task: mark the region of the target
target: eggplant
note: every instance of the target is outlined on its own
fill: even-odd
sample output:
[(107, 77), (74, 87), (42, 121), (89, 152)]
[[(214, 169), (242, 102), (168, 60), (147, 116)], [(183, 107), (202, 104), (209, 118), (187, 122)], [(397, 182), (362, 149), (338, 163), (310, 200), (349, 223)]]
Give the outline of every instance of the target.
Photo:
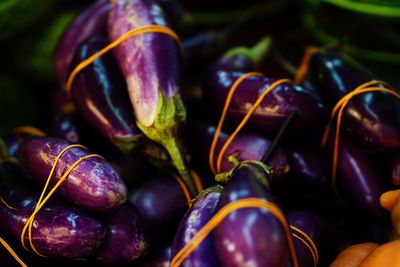
[[(248, 122), (248, 125), (262, 132), (276, 133), (290, 113), (294, 111), (299, 111), (299, 116), (292, 123), (290, 128), (297, 133), (319, 125), (326, 119), (326, 113), (321, 100), (319, 96), (291, 82), (286, 82), (278, 86), (267, 95), (253, 114)], [(205, 94), (213, 106), (220, 113), (225, 104), (228, 93), (233, 84), (236, 80), (247, 72), (252, 71), (252, 65), (246, 63), (251, 63), (251, 60), (239, 60), (239, 58), (245, 58), (246, 54), (234, 53), (231, 57), (229, 51), (227, 54), (218, 60), (210, 72), (205, 85), (204, 86)], [(260, 95), (273, 83), (277, 81), (276, 79), (261, 75), (259, 76), (251, 76), (241, 82), (233, 95), (227, 114), (227, 120), (231, 123), (238, 124), (253, 105)]]
[(137, 209), (131, 203), (127, 202), (122, 205), (119, 209), (104, 217), (105, 219), (108, 231), (107, 232), (107, 237), (101, 248), (95, 253), (94, 257), (98, 262), (110, 265), (134, 261), (142, 257), (147, 252), (149, 245), (146, 226)]
[[(53, 198), (52, 197), (36, 215), (34, 221), (32, 229), (32, 238), (34, 246), (38, 252), (50, 258), (77, 259), (85, 258), (92, 254), (97, 250), (104, 240), (105, 234), (105, 225), (99, 220), (85, 212)], [(0, 230), (6, 232), (16, 241), (20, 240), (20, 236), (25, 223), (35, 209), (40, 189), (31, 184), (26, 181), (23, 181), (24, 186), (20, 185), (16, 186), (8, 184), (1, 187), (0, 215), (2, 219), (0, 222)], [(29, 247), (29, 240), (27, 232), (24, 239)], [(33, 188), (38, 191), (33, 193)]]
[[(372, 152), (389, 151), (395, 151), (400, 149), (400, 100), (394, 96), (385, 92), (370, 92), (354, 96), (349, 102), (343, 112), (342, 125), (342, 130), (346, 135), (359, 144), (363, 148)], [(364, 83), (377, 78), (358, 63), (348, 56), (340, 52), (327, 50), (316, 53), (312, 56), (308, 66), (310, 80), (324, 97), (328, 107), (332, 107), (336, 103), (345, 95)]]
[[(221, 170), (222, 172), (230, 170), (234, 167), (234, 163), (230, 162), (228, 157), (232, 155), (239, 161), (250, 160), (260, 160), (269, 148), (272, 142), (272, 140), (262, 135), (243, 131), (239, 133), (224, 154), (221, 164)], [(191, 145), (193, 157), (196, 159), (196, 155), (202, 161), (204, 165), (208, 165), (209, 151), (215, 131), (215, 127), (197, 122), (190, 122), (188, 125), (188, 138), (195, 138), (198, 142), (192, 142)], [(280, 178), (289, 172), (290, 168), (285, 152), (278, 146), (272, 158), (267, 162), (272, 170), (271, 182), (274, 183), (280, 180)], [(216, 160), (224, 142), (229, 138), (228, 134), (221, 132), (219, 136), (214, 159)]]
[(138, 209), (144, 220), (150, 227), (152, 233), (161, 233), (161, 235), (157, 235), (156, 238), (161, 238), (161, 236), (169, 236), (176, 231), (180, 221), (188, 208), (188, 202), (182, 189), (182, 188), (175, 178), (168, 174), (160, 174), (145, 182), (141, 186), (134, 189), (130, 192), (128, 199)]
[(400, 155), (397, 155), (393, 157), (390, 162), (391, 162), (391, 176), (392, 184), (399, 186), (400, 184)]
[[(179, 47), (171, 36), (164, 34), (151, 32), (136, 36), (125, 41), (113, 50), (126, 81), (130, 99), (134, 109), (137, 125), (148, 138), (159, 143), (168, 151), (173, 163), (180, 175), (184, 180), (193, 196), (197, 193), (183, 154), (182, 144), (179, 137), (181, 124), (186, 118), (186, 111), (180, 96), (178, 78), (180, 70)], [(115, 40), (130, 30), (145, 25), (159, 25), (168, 27), (165, 15), (159, 5), (153, 1), (135, 0), (118, 0), (113, 2), (108, 19), (108, 33), (110, 40)]]
[[(102, 211), (117, 207), (126, 201), (127, 195), (127, 189), (122, 179), (111, 165), (106, 161), (98, 156), (84, 160), (76, 166), (57, 190), (57, 193), (64, 198), (80, 207), (93, 210)], [(62, 150), (72, 144), (67, 141), (56, 138), (43, 137), (24, 141), (19, 150), (19, 156), (22, 166), (36, 179), (44, 185), (57, 156)], [(53, 187), (62, 176), (72, 164), (81, 158), (91, 154), (87, 149), (79, 147), (74, 147), (65, 152), (61, 157), (56, 166), (50, 184)]]
[[(189, 209), (183, 218), (175, 235), (172, 247), (171, 259), (173, 259), (178, 252), (184, 247), (211, 218), (215, 214), (217, 207), (223, 188), (220, 186), (214, 186), (200, 192), (194, 201), (193, 207)], [(214, 251), (213, 241), (211, 236), (208, 236), (182, 263), (180, 266), (185, 267), (205, 267), (220, 266)]]
[(134, 266), (141, 267), (168, 267), (170, 266), (171, 248), (170, 246), (161, 246), (163, 247), (159, 247), (154, 251), (150, 253), (141, 261), (136, 265)]
[[(294, 243), (296, 247), (297, 256), (299, 261), (299, 266), (305, 267), (324, 266), (334, 258), (340, 248), (349, 242), (349, 239), (343, 231), (329, 220), (328, 218), (317, 212), (303, 209), (304, 210), (293, 210), (285, 213), (291, 227)], [(305, 233), (311, 240), (313, 244), (302, 234)], [(312, 253), (316, 253), (314, 257)], [(304, 241), (308, 246), (303, 243)]]
[(322, 151), (314, 145), (306, 144), (293, 144), (286, 147), (285, 150), (288, 160), (290, 168), (289, 174), (283, 179), (286, 183), (296, 187), (300, 187), (303, 189), (308, 189), (312, 188), (315, 189), (324, 187), (328, 178), (327, 170), (328, 168), (326, 160)]
[[(272, 266), (276, 267), (285, 266), (289, 256), (289, 247), (287, 238), (284, 227), (276, 217), (268, 210), (259, 208), (247, 208), (234, 211), (227, 216), (214, 230), (213, 234), (215, 250), (221, 266), (243, 266), (247, 265), (258, 266)], [(257, 198), (274, 203), (275, 202), (266, 185), (266, 182), (268, 174), (260, 163), (250, 162), (241, 162), (237, 167), (233, 169), (229, 176), (229, 180), (226, 184), (220, 198), (217, 209), (219, 210), (229, 203), (245, 198)]]
[(82, 123), (79, 118), (75, 112), (71, 112), (69, 113), (65, 113), (60, 115), (56, 117), (54, 121), (51, 125), (48, 133), (52, 136), (64, 139), (72, 143), (83, 143), (82, 128)]
[[(92, 64), (91, 64), (79, 72), (72, 83), (71, 92), (72, 99), (78, 111), (85, 120), (89, 124), (105, 139), (114, 144), (123, 152), (128, 153), (136, 146), (143, 135), (136, 125), (132, 108), (129, 101), (124, 80), (112, 55), (108, 53), (96, 59)], [(95, 36), (84, 41), (76, 50), (73, 59), (72, 66), (76, 66), (85, 59), (107, 46), (108, 42), (107, 38), (100, 36)]]
[(69, 72), (69, 68), (72, 60), (74, 52), (80, 43), (87, 38), (97, 35), (107, 35), (107, 14), (112, 6), (109, 0), (98, 0), (92, 4), (78, 15), (71, 23), (65, 31), (59, 40), (54, 54), (55, 68), (58, 78), (63, 86), (67, 80)]
[[(378, 218), (383, 215), (383, 209), (380, 205), (380, 195), (385, 192), (387, 186), (387, 182), (380, 170), (380, 164), (378, 160), (374, 160), (363, 153), (349, 141), (342, 137), (340, 139), (338, 157), (336, 181), (334, 186), (337, 191), (349, 205), (362, 214), (367, 215), (371, 217)], [(330, 155), (333, 151), (328, 149)]]

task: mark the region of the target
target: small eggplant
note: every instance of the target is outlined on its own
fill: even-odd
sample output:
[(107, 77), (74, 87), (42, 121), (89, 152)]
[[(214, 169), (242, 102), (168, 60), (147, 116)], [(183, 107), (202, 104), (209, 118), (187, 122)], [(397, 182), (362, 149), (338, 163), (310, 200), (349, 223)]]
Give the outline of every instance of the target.
[[(215, 250), (221, 266), (271, 266), (278, 267), (285, 266), (289, 256), (288, 242), (284, 228), (277, 218), (268, 210), (257, 208), (247, 208), (234, 211), (227, 216), (215, 229), (213, 234)], [(230, 203), (237, 200), (251, 197), (274, 202), (274, 200), (267, 187), (265, 181), (268, 175), (263, 167), (258, 163), (246, 161), (248, 162), (241, 162), (230, 174), (230, 178), (222, 192), (218, 206), (218, 210)]]
[[(221, 163), (221, 171), (228, 171), (234, 167), (234, 163), (229, 161), (229, 156), (233, 156), (237, 161), (252, 160), (260, 160), (269, 148), (273, 140), (256, 133), (241, 132), (236, 137), (225, 153)], [(195, 159), (197, 155), (203, 163), (208, 165), (209, 151), (215, 131), (215, 127), (199, 123), (192, 122), (188, 124), (188, 135), (196, 138), (197, 142), (192, 142), (192, 152)], [(274, 184), (278, 179), (288, 173), (290, 169), (286, 155), (282, 148), (278, 147), (268, 164), (272, 170), (272, 178)], [(229, 135), (221, 131), (218, 141), (214, 158), (216, 159), (223, 144), (228, 139)]]
[(129, 202), (123, 204), (119, 209), (106, 216), (105, 220), (108, 227), (108, 234), (106, 239), (99, 251), (96, 252), (94, 257), (98, 261), (110, 265), (134, 261), (141, 257), (147, 252), (149, 244), (148, 243), (147, 231), (144, 222), (136, 208)]
[(55, 66), (59, 81), (64, 85), (68, 76), (70, 64), (73, 58), (74, 51), (83, 40), (96, 35), (107, 35), (107, 15), (111, 7), (111, 4), (109, 0), (98, 0), (91, 5), (75, 18), (64, 32), (57, 45), (54, 56)]
[[(354, 96), (343, 111), (342, 128), (345, 133), (361, 145), (362, 147), (374, 152), (379, 151), (395, 151), (400, 149), (400, 100), (393, 96), (385, 92), (371, 92)], [(331, 108), (340, 98), (364, 83), (375, 79), (374, 75), (352, 59), (344, 54), (333, 51), (322, 51), (313, 55), (309, 64), (309, 75), (311, 80), (324, 98)]]
[(83, 138), (81, 132), (82, 121), (79, 118), (75, 112), (69, 112), (71, 113), (66, 113), (59, 115), (51, 125), (48, 133), (52, 136), (64, 139), (72, 143), (83, 143)]
[(342, 137), (340, 138), (337, 171), (337, 175), (335, 185), (337, 191), (349, 205), (361, 212), (370, 216), (377, 218), (383, 215), (383, 210), (379, 203), (380, 195), (385, 192), (386, 186), (385, 179), (382, 174), (380, 174), (379, 162), (362, 153), (359, 149), (346, 139)]
[[(127, 197), (127, 188), (123, 181), (115, 170), (108, 162), (98, 157), (94, 157), (84, 160), (72, 170), (68, 177), (60, 186), (57, 191), (61, 196), (77, 205), (88, 209), (101, 211), (117, 207), (124, 203)], [(22, 166), (36, 179), (42, 183), (45, 183), (57, 155), (65, 148), (72, 144), (67, 141), (56, 138), (41, 137), (25, 141), (21, 146), (19, 150), (19, 156)], [(78, 147), (74, 147), (64, 153), (61, 157), (54, 171), (50, 184), (52, 187), (56, 183), (73, 163), (85, 156), (92, 154), (86, 149)]]
[[(96, 251), (104, 240), (105, 234), (105, 227), (99, 220), (84, 212), (76, 208), (67, 205), (59, 201), (50, 199), (35, 217), (32, 229), (32, 237), (33, 243), (38, 252), (50, 258), (57, 258), (72, 259), (85, 258)], [(25, 223), (32, 213), (37, 203), (37, 199), (40, 189), (24, 181), (24, 186), (13, 187), (1, 186), (1, 192), (0, 213), (1, 218), (0, 225), (0, 229), (6, 232), (15, 239), (15, 241), (19, 240), (21, 233)], [(38, 190), (36, 194), (27, 190), (34, 188)], [(29, 244), (28, 233), (25, 236), (25, 243)]]
[[(180, 124), (186, 120), (186, 112), (180, 94), (178, 79), (180, 70), (179, 53), (179, 46), (173, 38), (165, 34), (155, 33), (145, 33), (126, 40), (120, 45), (116, 47), (113, 51), (127, 83), (129, 97), (135, 113), (137, 125), (148, 138), (159, 143), (169, 152), (171, 159), (180, 175), (184, 180), (193, 196), (196, 192), (193, 180), (186, 165), (181, 142), (179, 138)], [(159, 5), (155, 1), (133, 0), (115, 0), (112, 4), (108, 19), (108, 32), (110, 40), (115, 40), (131, 29), (145, 25), (154, 25), (168, 26), (165, 15)]]
[[(122, 151), (128, 153), (135, 147), (142, 136), (141, 131), (137, 128), (133, 114), (133, 110), (128, 99), (123, 77), (120, 73), (117, 65), (113, 58), (112, 54), (106, 54), (97, 59), (91, 64), (78, 73), (72, 85), (71, 93), (73, 101), (78, 111), (85, 120), (104, 138), (117, 146)], [(86, 40), (76, 49), (72, 65), (75, 66), (91, 55), (97, 52), (107, 45), (109, 41), (104, 37), (100, 36), (96, 36)]]
[[(297, 133), (300, 130), (305, 130), (318, 125), (322, 123), (326, 117), (326, 113), (319, 96), (308, 90), (303, 89), (302, 87), (291, 82), (287, 82), (278, 86), (267, 95), (253, 114), (248, 123), (258, 130), (265, 132), (274, 133), (278, 131), (287, 117), (294, 111), (299, 111), (299, 116), (292, 123), (290, 128)], [(221, 112), (226, 100), (228, 93), (234, 82), (248, 71), (249, 67), (231, 65), (231, 61), (229, 57), (224, 56), (219, 60), (210, 73), (208, 80), (205, 86), (205, 93), (213, 105)], [(232, 98), (227, 114), (227, 118), (230, 122), (239, 123), (255, 102), (260, 95), (273, 83), (278, 80), (264, 76), (251, 76), (240, 83)]]
[[(220, 186), (215, 186), (202, 191), (195, 200), (192, 208), (190, 208), (183, 218), (175, 235), (172, 247), (172, 254), (171, 259), (184, 247), (211, 218), (215, 214), (217, 207), (223, 188)], [(185, 267), (208, 267), (219, 266), (215, 252), (212, 237), (208, 236), (182, 263), (180, 266)]]
[(162, 232), (163, 235), (169, 235), (170, 233), (175, 231), (178, 226), (181, 219), (188, 208), (188, 201), (185, 197), (185, 195), (181, 187), (174, 177), (167, 174), (165, 175), (159, 175), (145, 182), (139, 187), (132, 191), (129, 196), (129, 201), (136, 206), (145, 221), (153, 231), (151, 232)]

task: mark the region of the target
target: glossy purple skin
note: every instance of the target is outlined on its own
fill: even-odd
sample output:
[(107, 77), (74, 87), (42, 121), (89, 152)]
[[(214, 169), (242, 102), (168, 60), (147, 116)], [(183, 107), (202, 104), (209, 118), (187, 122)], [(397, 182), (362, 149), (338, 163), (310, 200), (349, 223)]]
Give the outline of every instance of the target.
[(362, 153), (358, 148), (342, 137), (339, 144), (339, 149), (337, 170), (336, 185), (337, 190), (339, 193), (348, 204), (360, 212), (377, 218), (383, 215), (383, 209), (380, 205), (380, 196), (386, 191), (386, 179), (383, 172), (380, 171), (379, 162)]
[[(381, 151), (386, 150), (395, 151), (400, 149), (400, 100), (392, 95), (382, 92), (373, 92), (356, 96), (352, 99), (344, 110), (342, 122), (342, 130), (362, 146), (372, 151)], [(311, 60), (309, 68), (311, 80), (315, 85), (321, 94), (325, 96), (326, 101), (331, 107), (342, 97), (347, 93), (353, 90), (358, 86), (376, 78), (352, 59), (345, 55), (338, 52), (330, 51), (316, 53)]]
[(145, 182), (139, 187), (132, 191), (129, 196), (129, 201), (135, 205), (141, 214), (145, 221), (147, 223), (156, 230), (168, 231), (172, 229), (176, 230), (182, 217), (187, 210), (188, 206), (184, 193), (175, 178), (167, 174), (159, 175)]
[(56, 73), (60, 82), (64, 85), (68, 77), (70, 64), (73, 58), (74, 51), (83, 40), (96, 35), (107, 35), (107, 14), (111, 7), (111, 4), (109, 0), (98, 0), (91, 5), (76, 17), (64, 32), (57, 45), (54, 56), (55, 66)]
[[(194, 203), (192, 208), (190, 208), (183, 218), (175, 235), (172, 247), (172, 254), (171, 259), (178, 253), (211, 218), (215, 213), (222, 192), (212, 191), (211, 192), (198, 195)], [(219, 266), (215, 253), (215, 251), (211, 234), (190, 254), (180, 266), (185, 267), (206, 267)]]
[(255, 65), (253, 61), (246, 56), (244, 55), (232, 55), (234, 56), (223, 55), (223, 56), (219, 58), (213, 67), (210, 73), (215, 76), (215, 73), (219, 71), (232, 72), (250, 72), (255, 71)]
[[(244, 266), (244, 262), (251, 266), (270, 266), (279, 267), (284, 266), (288, 260), (288, 245), (284, 229), (280, 222), (269, 212), (264, 209), (250, 208), (237, 210), (233, 212), (224, 219), (215, 229), (213, 234), (215, 249), (221, 264), (220, 266)], [(218, 205), (218, 209), (233, 201), (244, 198), (253, 197), (262, 199), (274, 202), (273, 198), (268, 189), (258, 181), (256, 176), (266, 177), (265, 172), (253, 164), (242, 164), (233, 173), (222, 194)]]
[(314, 146), (309, 144), (296, 144), (285, 148), (286, 153), (290, 167), (290, 171), (288, 176), (284, 178), (287, 182), (293, 185), (300, 186), (303, 188), (313, 187), (311, 188), (320, 188), (326, 184), (326, 181), (329, 175), (327, 172), (327, 163), (323, 154), (319, 147)]
[[(78, 164), (56, 191), (57, 193), (64, 198), (83, 208), (101, 211), (117, 207), (126, 201), (127, 195), (127, 188), (123, 181), (115, 170), (108, 162), (98, 156), (84, 160)], [(64, 148), (71, 144), (67, 141), (60, 139), (43, 137), (25, 141), (21, 146), (19, 151), (19, 155), (22, 165), (35, 179), (44, 184), (49, 174), (56, 157)], [(77, 147), (69, 150), (63, 154), (56, 167), (50, 183), (51, 187), (56, 183), (72, 164), (82, 157), (91, 154), (89, 150)]]
[[(113, 50), (119, 65), (126, 80), (131, 101), (134, 108), (137, 121), (146, 127), (152, 126), (157, 115), (157, 106), (159, 102), (159, 89), (167, 98), (178, 95), (179, 89), (178, 77), (179, 67), (179, 50), (175, 40), (166, 34), (154, 33), (144, 33), (127, 40)], [(165, 15), (159, 5), (155, 2), (150, 0), (146, 1), (142, 0), (118, 0), (113, 3), (108, 19), (108, 32), (110, 40), (114, 40), (133, 28), (145, 25), (155, 25), (168, 26)]]
[[(239, 133), (227, 150), (223, 158), (221, 166), (221, 171), (228, 171), (234, 167), (234, 165), (228, 161), (228, 156), (232, 155), (236, 156), (238, 160), (242, 161), (247, 160), (260, 160), (271, 145), (272, 140), (262, 135), (243, 131)], [(192, 144), (192, 150), (194, 154), (200, 153), (201, 159), (208, 167), (209, 151), (215, 131), (214, 127), (199, 123), (191, 123), (188, 125), (190, 137), (198, 140)], [(282, 148), (278, 146), (268, 164), (272, 169), (272, 179), (276, 182), (281, 177), (288, 173), (290, 169), (286, 155)], [(221, 132), (219, 136), (219, 140), (216, 148), (215, 161), (223, 144), (228, 138), (228, 134)]]
[(391, 180), (394, 185), (399, 186), (400, 184), (400, 154), (395, 156), (391, 159)]
[[(58, 258), (73, 259), (84, 258), (95, 252), (104, 240), (105, 234), (105, 227), (101, 222), (83, 211), (65, 204), (56, 200), (50, 199), (35, 217), (35, 219), (32, 230), (32, 238), (35, 248), (42, 254), (52, 258)], [(5, 231), (18, 242), (23, 228), (26, 221), (34, 210), (39, 193), (40, 188), (32, 187), (38, 190), (37, 192), (24, 192), (25, 190), (6, 189), (3, 187), (1, 195), (6, 203), (13, 208), (8, 207), (2, 202), (0, 202), (0, 230)], [(28, 235), (25, 236), (26, 243), (29, 247), (29, 242)], [(33, 188), (24, 186), (27, 191)]]
[(95, 259), (100, 262), (109, 265), (134, 261), (141, 257), (147, 252), (149, 244), (146, 229), (144, 222), (136, 208), (131, 203), (127, 202), (121, 206), (118, 210), (106, 216), (105, 220), (108, 227), (107, 238), (99, 251), (95, 255)]
[[(250, 119), (247, 124), (263, 132), (277, 132), (280, 128), (289, 114), (297, 110), (300, 115), (295, 118), (289, 127), (295, 133), (299, 130), (305, 130), (317, 126), (323, 122), (326, 116), (321, 100), (317, 95), (293, 83), (285, 83), (278, 86), (265, 97)], [(276, 79), (265, 77), (252, 76), (241, 82), (234, 94), (226, 118), (237, 125), (242, 119), (257, 99)], [(219, 70), (210, 75), (206, 88), (206, 92), (211, 102), (220, 112), (224, 105), (229, 90), (235, 81), (244, 74), (242, 72)]]
[[(142, 136), (141, 131), (137, 128), (132, 107), (130, 104), (124, 79), (121, 74), (112, 54), (107, 53), (82, 70), (76, 77), (73, 83), (71, 92), (73, 101), (78, 111), (85, 120), (89, 124), (101, 135), (106, 139), (118, 146), (123, 151), (128, 152), (132, 149)], [(74, 66), (86, 58), (105, 47), (108, 43), (107, 38), (100, 36), (95, 36), (82, 43), (76, 50), (73, 61)]]

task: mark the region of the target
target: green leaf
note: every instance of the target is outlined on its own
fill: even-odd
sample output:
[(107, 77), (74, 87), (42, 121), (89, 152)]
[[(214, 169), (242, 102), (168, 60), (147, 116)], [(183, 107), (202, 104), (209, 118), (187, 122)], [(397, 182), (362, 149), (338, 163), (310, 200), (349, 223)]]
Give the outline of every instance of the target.
[(400, 2), (397, 0), (356, 0), (358, 1), (352, 0), (322, 0), (322, 2), (328, 3), (336, 6), (342, 8), (353, 11), (358, 13), (362, 13), (370, 15), (385, 17), (392, 18), (400, 18)]

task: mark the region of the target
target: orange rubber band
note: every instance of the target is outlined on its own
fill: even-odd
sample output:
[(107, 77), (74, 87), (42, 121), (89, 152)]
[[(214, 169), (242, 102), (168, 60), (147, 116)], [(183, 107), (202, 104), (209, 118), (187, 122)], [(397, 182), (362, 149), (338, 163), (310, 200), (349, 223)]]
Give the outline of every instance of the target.
[(332, 111), (330, 121), (327, 126), (325, 130), (323, 138), (321, 142), (322, 146), (326, 145), (330, 129), (331, 124), (337, 112), (336, 128), (335, 131), (334, 148), (332, 166), (332, 186), (336, 192), (336, 182), (337, 168), (339, 148), (340, 130), (343, 112), (349, 101), (355, 96), (361, 94), (372, 92), (386, 92), (396, 97), (400, 100), (400, 94), (391, 89), (379, 87), (370, 87), (368, 86), (382, 84), (386, 86), (387, 83), (380, 81), (371, 81), (361, 85), (354, 90), (345, 95), (342, 99), (339, 100)]
[(224, 121), (230, 104), (232, 100), (233, 96), (241, 82), (251, 76), (260, 76), (263, 74), (255, 72), (256, 73), (248, 73), (243, 75), (236, 80), (230, 89), (227, 96), (222, 114), (219, 121), (217, 128), (215, 132), (209, 153), (209, 163), (211, 171), (215, 174), (221, 171), (222, 160), (224, 155), (226, 151), (233, 141), (241, 129), (243, 128), (257, 108), (268, 94), (277, 87), (282, 84), (292, 82), (288, 79), (281, 79), (276, 81), (267, 87), (265, 91), (259, 96), (252, 106), (248, 111), (233, 133), (229, 137), (223, 145), (218, 155), (215, 168), (214, 163), (214, 155), (219, 135), (221, 131), (222, 127)]
[(198, 192), (201, 192), (204, 188), (201, 180), (199, 175), (196, 171), (192, 170), (190, 171), (194, 181), (195, 186)]
[(6, 202), (2, 196), (0, 196), (0, 201), (8, 208), (12, 210), (18, 210), (18, 209), (10, 205)]
[(209, 165), (211, 170), (214, 175), (217, 173), (214, 163), (214, 156), (216, 147), (218, 140), (219, 135), (222, 129), (223, 124), (230, 104), (232, 100), (234, 94), (241, 82), (249, 77), (254, 76), (261, 76), (264, 74), (257, 72), (251, 72), (243, 75), (238, 78), (232, 85), (228, 93), (221, 116), (216, 129), (212, 142), (209, 153)]
[(114, 48), (122, 43), (128, 39), (141, 34), (148, 33), (162, 33), (167, 35), (171, 37), (176, 40), (182, 51), (182, 47), (180, 39), (174, 31), (167, 27), (159, 25), (143, 25), (145, 26), (140, 26), (132, 29), (128, 31), (99, 51), (90, 56), (78, 64), (73, 70), (70, 74), (67, 80), (66, 85), (66, 91), (69, 97), (71, 97), (71, 93), (72, 85), (73, 81), (78, 73), (83, 69), (92, 63), (98, 58), (110, 50)]
[(296, 84), (300, 84), (304, 79), (306, 76), (308, 72), (309, 63), (311, 59), (312, 56), (316, 53), (321, 50), (320, 48), (312, 46), (308, 46), (307, 48), (306, 46), (305, 52), (302, 59), (299, 67), (295, 76), (295, 78), (294, 80)]
[(290, 230), (285, 218), (281, 210), (273, 203), (262, 199), (256, 198), (245, 198), (227, 204), (216, 213), (194, 236), (174, 257), (171, 261), (170, 267), (179, 267), (184, 261), (200, 244), (210, 233), (213, 230), (230, 214), (235, 211), (246, 208), (262, 208), (267, 210), (273, 214), (279, 221), (285, 230), (288, 243), (291, 254), (294, 267), (299, 267), (296, 253), (295, 248)]
[(3, 246), (14, 258), (22, 267), (27, 267), (27, 266), (16, 253), (11, 247), (4, 239), (0, 237), (0, 242)]
[(18, 127), (14, 128), (14, 132), (18, 134), (27, 134), (35, 136), (40, 137), (46, 136), (46, 133), (43, 131), (35, 127), (31, 126), (20, 126), (22, 127)]
[(22, 245), (25, 249), (29, 251), (25, 243), (25, 234), (28, 229), (28, 237), (31, 249), (39, 256), (46, 257), (46, 256), (40, 253), (35, 247), (32, 240), (32, 228), (34, 221), (36, 215), (54, 193), (61, 184), (66, 180), (69, 175), (75, 168), (80, 162), (89, 158), (96, 157), (102, 158), (101, 156), (94, 154), (90, 154), (80, 158), (72, 164), (62, 176), (52, 189), (51, 189), (45, 197), (45, 193), (47, 189), (56, 167), (62, 155), (68, 150), (76, 147), (85, 148), (83, 145), (74, 144), (66, 147), (57, 155), (53, 164), (50, 172), (47, 179), (36, 206), (33, 212), (27, 220), (21, 233), (20, 240)]
[(193, 204), (192, 203), (192, 199), (190, 195), (190, 193), (186, 185), (183, 181), (181, 177), (177, 175), (173, 174), (173, 176), (180, 186), (183, 192), (187, 202), (189, 208), (191, 208)]
[(314, 267), (318, 267), (317, 266), (319, 259), (319, 255), (318, 250), (310, 236), (300, 229), (294, 226), (290, 225), (291, 230), (295, 231), (301, 235), (298, 235), (294, 233), (292, 233), (292, 235), (301, 241), (309, 250), (311, 254), (314, 261)]

